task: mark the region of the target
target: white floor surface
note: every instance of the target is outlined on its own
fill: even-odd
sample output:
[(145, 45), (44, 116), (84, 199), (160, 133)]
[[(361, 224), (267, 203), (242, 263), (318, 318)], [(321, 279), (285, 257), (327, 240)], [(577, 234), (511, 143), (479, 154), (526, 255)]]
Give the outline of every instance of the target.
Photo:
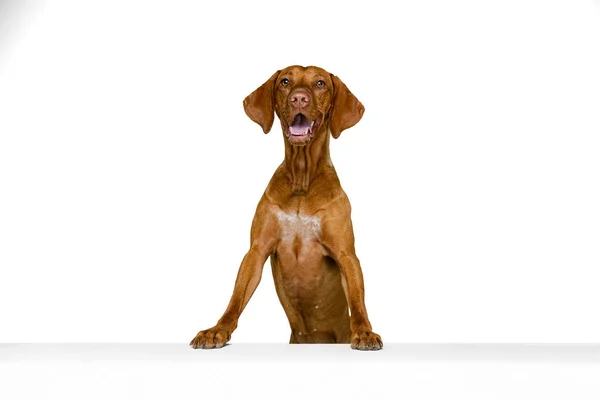
[(217, 399), (343, 399), (350, 398), (373, 399), (529, 399), (600, 399), (600, 344), (402, 344), (386, 343), (383, 350), (376, 352), (353, 351), (346, 345), (306, 345), (234, 343), (218, 350), (193, 350), (185, 344), (0, 344), (0, 399), (201, 399), (211, 397)]

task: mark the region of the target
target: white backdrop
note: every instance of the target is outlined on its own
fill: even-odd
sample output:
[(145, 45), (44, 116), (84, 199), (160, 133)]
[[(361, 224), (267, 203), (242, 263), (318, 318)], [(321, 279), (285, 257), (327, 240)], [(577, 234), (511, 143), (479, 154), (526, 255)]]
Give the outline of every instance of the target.
[[(212, 326), (226, 307), (240, 261), (248, 247), (250, 223), (258, 200), (283, 155), (282, 135), (277, 128), (267, 135), (244, 115), (241, 100), (278, 69), (291, 64), (318, 65), (339, 76), (367, 108), (363, 120), (332, 143), (332, 158), (351, 201), (358, 253), (365, 274), (367, 305), (374, 329), (388, 342), (596, 342), (600, 336), (600, 114), (600, 2), (592, 0), (424, 1), (383, 2), (226, 2), (113, 0), (104, 2), (3, 0), (0, 4), (0, 342), (189, 342), (199, 329)], [(268, 262), (258, 289), (241, 318), (233, 342), (287, 342), (290, 329), (276, 297)]]

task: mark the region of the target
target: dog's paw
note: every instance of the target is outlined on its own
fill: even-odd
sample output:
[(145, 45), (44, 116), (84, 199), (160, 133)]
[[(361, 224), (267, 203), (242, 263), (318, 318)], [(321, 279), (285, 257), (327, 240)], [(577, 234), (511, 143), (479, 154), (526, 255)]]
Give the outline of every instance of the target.
[(377, 334), (371, 331), (359, 331), (352, 334), (351, 339), (351, 348), (359, 350), (379, 350), (383, 347), (383, 343), (381, 337)]
[(215, 326), (215, 327), (205, 330), (199, 332), (194, 339), (190, 342), (190, 346), (195, 349), (201, 348), (203, 349), (222, 348), (230, 339), (232, 333), (219, 327)]

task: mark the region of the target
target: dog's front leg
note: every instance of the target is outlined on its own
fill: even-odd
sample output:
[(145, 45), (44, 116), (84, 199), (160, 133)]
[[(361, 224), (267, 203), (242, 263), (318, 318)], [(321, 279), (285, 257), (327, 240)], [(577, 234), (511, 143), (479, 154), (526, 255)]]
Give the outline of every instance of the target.
[(383, 344), (380, 336), (373, 332), (367, 313), (364, 297), (364, 284), (361, 267), (358, 259), (353, 251), (343, 251), (333, 256), (339, 266), (342, 273), (342, 283), (350, 309), (351, 317), (350, 315), (351, 335), (350, 341), (352, 349), (367, 350), (378, 350), (382, 348)]
[(336, 263), (340, 269), (342, 277), (342, 284), (350, 310), (351, 345), (352, 349), (367, 350), (379, 350), (384, 346), (381, 337), (373, 332), (366, 310), (364, 290), (364, 282), (360, 263), (355, 253), (353, 228), (350, 217), (350, 207), (348, 201), (344, 197), (343, 202), (332, 204), (332, 210), (323, 222), (322, 243)]
[(256, 247), (252, 247), (245, 256), (239, 269), (233, 293), (227, 309), (214, 327), (199, 332), (189, 345), (194, 348), (218, 348), (222, 347), (230, 340), (232, 332), (236, 329), (238, 320), (243, 310), (260, 282), (263, 266), (268, 256), (263, 253)]
[(215, 326), (209, 329), (200, 331), (190, 343), (190, 347), (206, 349), (223, 347), (230, 340), (232, 332), (236, 329), (239, 317), (256, 289), (261, 279), (264, 264), (273, 250), (275, 233), (272, 224), (271, 218), (263, 211), (260, 203), (253, 222), (251, 234), (251, 247), (243, 259), (239, 269), (234, 288), (228, 307)]

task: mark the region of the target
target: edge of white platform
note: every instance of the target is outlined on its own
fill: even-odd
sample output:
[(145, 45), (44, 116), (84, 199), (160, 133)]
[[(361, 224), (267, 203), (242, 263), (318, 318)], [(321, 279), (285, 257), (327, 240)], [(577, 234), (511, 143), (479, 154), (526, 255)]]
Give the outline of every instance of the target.
[(386, 343), (381, 351), (363, 351), (351, 350), (349, 345), (333, 345), (319, 344), (301, 345), (258, 343), (232, 343), (220, 349), (202, 350), (195, 350), (182, 343), (11, 343), (0, 344), (0, 362), (23, 361), (65, 361), (69, 360), (90, 361), (159, 361), (205, 363), (226, 362), (243, 363), (262, 362), (275, 363), (298, 362), (328, 362), (332, 363), (347, 362), (369, 363), (438, 362), (503, 362), (526, 363), (600, 363), (600, 344), (462, 344)]

